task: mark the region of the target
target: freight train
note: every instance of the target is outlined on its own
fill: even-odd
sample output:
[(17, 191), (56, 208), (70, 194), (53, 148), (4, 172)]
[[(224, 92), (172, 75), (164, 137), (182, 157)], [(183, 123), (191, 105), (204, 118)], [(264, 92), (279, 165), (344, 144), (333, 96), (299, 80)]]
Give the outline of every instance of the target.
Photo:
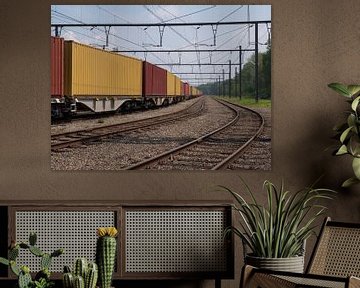
[(164, 106), (201, 95), (201, 91), (185, 82), (175, 75), (164, 69), (142, 60), (89, 46), (72, 41), (66, 41), (62, 38), (51, 36), (51, 113), (52, 119), (65, 117), (84, 112), (101, 113), (109, 112), (126, 111), (141, 107), (148, 108), (159, 106)]

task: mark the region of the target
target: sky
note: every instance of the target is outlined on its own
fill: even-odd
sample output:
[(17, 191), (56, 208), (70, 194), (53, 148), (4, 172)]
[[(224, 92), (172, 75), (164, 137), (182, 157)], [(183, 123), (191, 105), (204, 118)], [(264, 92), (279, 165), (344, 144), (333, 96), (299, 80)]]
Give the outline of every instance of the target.
[[(192, 49), (196, 50), (237, 49), (241, 45), (243, 49), (254, 49), (254, 26), (244, 25), (195, 26), (167, 26), (163, 31), (162, 46), (160, 47), (160, 35), (158, 27), (111, 27), (107, 47), (104, 27), (63, 27), (61, 31), (61, 37), (81, 43), (108, 50), (181, 50)], [(218, 22), (271, 20), (271, 5), (266, 5), (51, 5), (51, 24), (70, 23), (78, 24), (83, 23), (99, 24), (104, 23), (174, 23)], [(123, 53), (128, 55), (148, 61), (155, 64), (176, 63), (212, 63), (227, 64), (222, 66), (202, 66), (196, 65), (190, 66), (168, 65), (161, 66), (174, 73), (190, 73), (188, 74), (179, 74), (183, 80), (195, 85), (216, 81), (209, 78), (218, 78), (217, 74), (191, 74), (191, 72), (199, 72), (204, 73), (209, 72), (222, 74), (222, 68), (227, 75), (229, 71), (228, 62), (239, 63), (239, 52), (213, 52), (177, 52), (167, 53), (139, 52)], [(271, 36), (271, 25), (259, 24), (259, 51), (266, 51), (266, 43)], [(242, 52), (242, 63), (246, 62), (253, 52)], [(235, 69), (234, 64), (231, 69), (234, 76)], [(50, 35), (54, 35), (53, 27)]]

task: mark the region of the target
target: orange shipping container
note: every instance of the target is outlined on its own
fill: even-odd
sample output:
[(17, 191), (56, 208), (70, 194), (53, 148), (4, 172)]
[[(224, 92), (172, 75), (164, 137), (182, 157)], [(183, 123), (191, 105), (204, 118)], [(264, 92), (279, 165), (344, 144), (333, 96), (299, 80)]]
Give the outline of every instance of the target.
[(138, 59), (98, 49), (71, 41), (65, 41), (65, 95), (74, 97), (99, 96), (129, 96), (133, 97), (142, 95), (142, 61)]

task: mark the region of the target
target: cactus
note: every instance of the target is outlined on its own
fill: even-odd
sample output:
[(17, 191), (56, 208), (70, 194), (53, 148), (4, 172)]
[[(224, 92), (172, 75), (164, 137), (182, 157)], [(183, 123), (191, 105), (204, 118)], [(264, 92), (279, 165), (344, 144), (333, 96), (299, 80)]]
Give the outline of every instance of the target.
[[(9, 266), (14, 274), (18, 277), (18, 284), (19, 288), (24, 288), (35, 287), (39, 288), (44, 287), (50, 287), (54, 283), (50, 281), (50, 273), (49, 268), (53, 257), (59, 256), (63, 253), (63, 249), (59, 249), (50, 254), (45, 253), (35, 246), (37, 238), (36, 233), (30, 233), (29, 240), (29, 244), (23, 242), (17, 243), (15, 241), (11, 241), (8, 253), (8, 259), (0, 257), (0, 264), (3, 264)], [(41, 257), (41, 271), (38, 272), (35, 277), (35, 281), (32, 280), (29, 267), (25, 266), (19, 267), (16, 262), (20, 249), (28, 250), (29, 252), (38, 257)]]
[(31, 246), (35, 246), (37, 241), (37, 237), (36, 233), (32, 232), (31, 232), (29, 236), (29, 243)]
[(17, 276), (19, 276), (19, 275), (21, 271), (19, 267), (17, 266), (15, 261), (13, 260), (12, 259), (9, 263), (11, 269), (13, 273)]
[(18, 283), (19, 288), (28, 288), (31, 283), (32, 283), (32, 279), (30, 274), (30, 270), (27, 266), (23, 266), (19, 274)]
[(73, 288), (74, 286), (74, 277), (72, 273), (66, 272), (68, 273), (64, 273), (63, 276), (62, 281), (63, 279), (63, 287), (66, 288)]
[(37, 247), (35, 246), (30, 245), (28, 249), (29, 249), (30, 252), (34, 255), (38, 257), (42, 257), (44, 253)]
[(8, 255), (10, 261), (11, 260), (15, 261), (19, 254), (19, 246), (16, 245), (16, 246), (8, 251)]
[(10, 263), (10, 261), (9, 260), (2, 257), (0, 257), (0, 263), (8, 266)]
[(87, 258), (77, 258), (74, 264), (74, 271), (72, 274), (69, 266), (64, 266), (63, 281), (63, 288), (79, 288), (74, 284), (76, 280), (78, 287), (89, 288), (95, 288), (96, 286), (98, 275), (98, 269), (95, 263), (88, 263)]
[(73, 287), (76, 288), (85, 288), (85, 285), (84, 280), (82, 276), (77, 275), (77, 276), (74, 277)]
[(99, 282), (101, 288), (110, 288), (112, 279), (112, 276), (114, 269), (116, 254), (116, 238), (117, 232), (116, 228), (112, 227), (108, 227), (106, 228), (98, 228), (97, 233), (99, 237), (97, 240), (96, 255), (96, 259), (99, 271)]
[(51, 257), (57, 257), (64, 253), (64, 250), (62, 249), (59, 249), (55, 250), (55, 251), (51, 253)]
[(86, 258), (78, 258), (75, 262), (74, 270), (74, 274), (77, 276), (81, 276), (84, 280), (85, 278), (86, 272), (88, 267), (88, 263)]
[(41, 261), (40, 266), (41, 264), (41, 269), (45, 269), (45, 268), (49, 269), (51, 264), (52, 258), (50, 254), (46, 253), (45, 252), (41, 258)]
[(35, 281), (41, 281), (42, 279), (49, 280), (50, 278), (51, 273), (50, 272), (47, 268), (45, 268), (41, 270), (35, 275)]
[(87, 273), (86, 271), (85, 284), (85, 288), (95, 288), (96, 286), (97, 281), (98, 277), (98, 267), (96, 263), (89, 263)]

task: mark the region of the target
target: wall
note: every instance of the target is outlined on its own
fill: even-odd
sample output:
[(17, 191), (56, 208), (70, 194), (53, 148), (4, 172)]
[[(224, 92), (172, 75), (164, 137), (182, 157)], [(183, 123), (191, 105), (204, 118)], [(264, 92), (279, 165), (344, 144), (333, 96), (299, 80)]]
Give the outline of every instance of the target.
[[(272, 4), (273, 66), (273, 168), (271, 172), (246, 171), (232, 172), (51, 172), (50, 167), (50, 107), (49, 102), (50, 80), (50, 43), (49, 39), (50, 23), (50, 1), (0, 1), (0, 93), (1, 97), (0, 114), (0, 200), (7, 200), (95, 199), (144, 200), (153, 199), (170, 200), (215, 200), (229, 198), (213, 189), (213, 185), (222, 184), (236, 189), (240, 184), (239, 176), (243, 176), (261, 199), (265, 199), (261, 187), (263, 180), (267, 178), (279, 184), (283, 178), (288, 189), (297, 189), (310, 184), (324, 173), (321, 185), (339, 190), (338, 198), (330, 204), (329, 215), (338, 220), (360, 221), (360, 207), (359, 186), (345, 191), (338, 188), (343, 180), (351, 173), (350, 163), (344, 158), (333, 158), (325, 148), (331, 145), (332, 126), (339, 121), (346, 106), (342, 98), (329, 90), (327, 84), (334, 81), (352, 83), (360, 82), (360, 22), (356, 20), (360, 14), (360, 6), (358, 0), (337, 1), (333, 0), (271, 1), (251, 1), (252, 4)], [(239, 278), (238, 272), (235, 281), (226, 281), (225, 287), (237, 287)], [(240, 252), (235, 252), (238, 259), (236, 269), (240, 271), (241, 259)], [(193, 284), (197, 287), (212, 287), (213, 282), (205, 282), (204, 285)], [(220, 3), (212, 1), (201, 1), (205, 4)], [(243, 1), (227, 2), (239, 4)]]

